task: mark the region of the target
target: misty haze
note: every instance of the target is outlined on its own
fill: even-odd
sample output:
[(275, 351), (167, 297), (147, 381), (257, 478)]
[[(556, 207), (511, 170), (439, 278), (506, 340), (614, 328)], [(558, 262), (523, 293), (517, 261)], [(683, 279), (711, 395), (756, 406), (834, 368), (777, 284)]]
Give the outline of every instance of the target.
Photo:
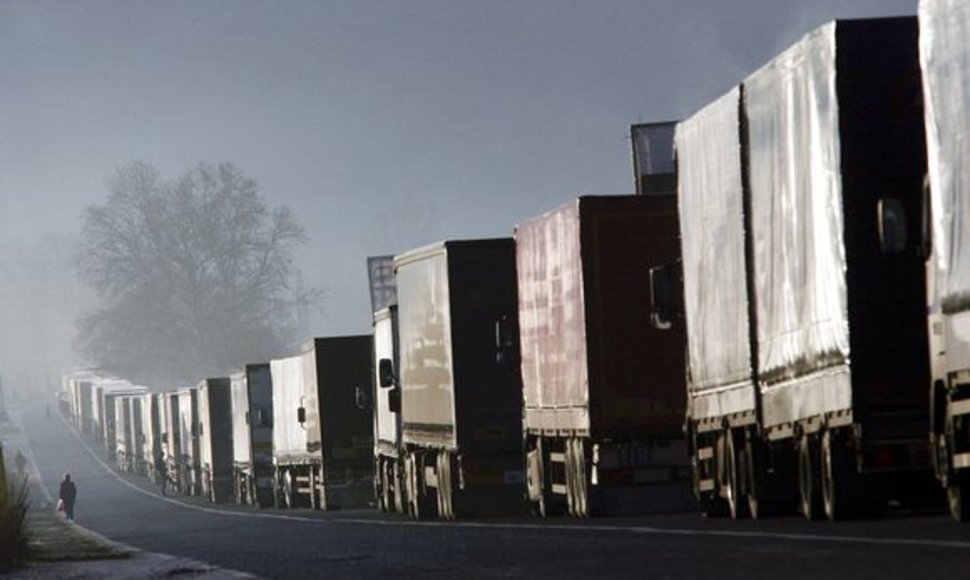
[(0, 575), (15, 578), (193, 576), (275, 578), (859, 578), (957, 575), (967, 564), (970, 505), (970, 343), (963, 345), (970, 281), (965, 163), (967, 157), (970, 0), (608, 0), (207, 0), (0, 0)]

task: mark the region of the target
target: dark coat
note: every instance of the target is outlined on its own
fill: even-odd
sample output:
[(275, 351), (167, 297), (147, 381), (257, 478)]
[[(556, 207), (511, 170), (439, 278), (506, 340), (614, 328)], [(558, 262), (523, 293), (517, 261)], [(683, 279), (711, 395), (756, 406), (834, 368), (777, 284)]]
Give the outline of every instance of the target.
[(62, 481), (60, 488), (59, 498), (67, 505), (73, 505), (76, 497), (76, 487), (72, 481)]

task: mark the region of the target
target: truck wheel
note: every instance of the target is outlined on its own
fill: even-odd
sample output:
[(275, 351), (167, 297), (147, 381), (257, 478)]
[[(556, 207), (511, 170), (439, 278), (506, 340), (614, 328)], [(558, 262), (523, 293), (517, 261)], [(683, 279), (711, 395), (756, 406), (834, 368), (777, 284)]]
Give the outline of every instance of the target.
[(437, 456), (437, 479), (438, 486), (437, 490), (439, 513), (439, 518), (443, 520), (453, 520), (454, 516), (452, 496), (450, 461), (450, 457), (447, 451), (440, 451)]
[(427, 517), (427, 513), (433, 508), (423, 491), (422, 477), (424, 477), (421, 462), (418, 461), (418, 456), (413, 453), (408, 453), (406, 463), (406, 476), (408, 483), (408, 499), (410, 514), (415, 520), (419, 520), (423, 517)]
[(970, 480), (966, 473), (958, 473), (951, 477), (947, 488), (947, 499), (951, 515), (957, 522), (965, 522), (970, 521)]
[(419, 508), (418, 488), (416, 460), (413, 454), (407, 454), (405, 461), (405, 474), (407, 485), (407, 493), (408, 513), (413, 519), (418, 520), (422, 517)]
[(575, 490), (576, 495), (575, 499), (577, 510), (577, 516), (581, 518), (586, 518), (590, 516), (588, 490), (584, 443), (581, 438), (575, 438), (573, 441), (574, 472), (576, 485)]
[(853, 476), (848, 451), (843, 438), (831, 430), (826, 430), (822, 438), (821, 461), (820, 470), (823, 504), (825, 516), (831, 521), (842, 520), (849, 517), (850, 500), (852, 488), (851, 481)]
[(525, 447), (526, 501), (533, 516), (545, 517), (545, 507), (542, 462), (541, 439), (537, 439), (534, 446), (530, 448), (530, 444), (527, 440)]
[(803, 516), (808, 520), (814, 520), (820, 518), (822, 505), (820, 487), (818, 480), (818, 454), (816, 450), (817, 446), (810, 435), (805, 434), (801, 437), (798, 447), (798, 464), (800, 505)]
[(391, 469), (392, 475), (391, 479), (393, 487), (392, 493), (394, 505), (394, 510), (399, 513), (402, 513), (406, 511), (402, 495), (402, 478), (399, 458), (391, 461)]
[(731, 519), (743, 518), (746, 514), (744, 510), (746, 506), (739, 484), (739, 451), (736, 446), (734, 435), (729, 428), (720, 435), (725, 439), (723, 444), (724, 476), (724, 493)]
[(739, 465), (739, 471), (744, 480), (745, 486), (744, 492), (747, 498), (748, 513), (753, 521), (765, 516), (760, 495), (764, 493), (764, 482), (762, 476), (763, 464), (750, 431), (748, 431), (742, 456), (742, 460)]
[(587, 482), (583, 442), (580, 438), (567, 438), (565, 448), (565, 463), (568, 511), (570, 515), (579, 518), (585, 518), (589, 516), (588, 490)]
[(394, 475), (391, 472), (391, 461), (387, 459), (381, 459), (381, 469), (378, 473), (380, 474), (380, 495), (378, 495), (377, 504), (380, 508), (382, 512), (387, 512), (394, 511), (394, 491), (392, 487), (392, 483)]
[(283, 472), (283, 483), (282, 488), (285, 507), (292, 509), (294, 507), (295, 497), (294, 483), (292, 473), (290, 469), (285, 469)]
[(391, 461), (384, 459), (378, 459), (378, 466), (377, 475), (374, 479), (374, 485), (376, 488), (373, 492), (377, 499), (377, 507), (383, 512), (388, 512), (392, 510), (391, 503), (393, 500), (391, 498)]
[(384, 500), (384, 490), (386, 483), (386, 476), (384, 464), (382, 459), (376, 458), (374, 462), (373, 493), (374, 500), (378, 511), (385, 512), (386, 508)]

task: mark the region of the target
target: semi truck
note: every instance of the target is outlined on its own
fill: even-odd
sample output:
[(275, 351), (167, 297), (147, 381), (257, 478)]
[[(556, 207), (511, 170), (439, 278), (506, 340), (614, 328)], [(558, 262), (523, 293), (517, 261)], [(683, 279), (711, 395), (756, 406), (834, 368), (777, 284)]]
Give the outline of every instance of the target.
[(155, 480), (155, 449), (161, 447), (159, 438), (160, 432), (160, 423), (158, 417), (158, 393), (149, 392), (141, 396), (140, 409), (141, 438), (138, 443), (142, 460), (139, 468), (139, 472)]
[(304, 506), (322, 510), (366, 506), (373, 496), (372, 467), (372, 415), (367, 399), (372, 381), (372, 338), (368, 335), (316, 338), (305, 345), (299, 356), (270, 361), (273, 386), (273, 430), (276, 494), (287, 507)]
[(176, 422), (174, 426), (177, 431), (179, 441), (178, 446), (179, 452), (177, 464), (178, 476), (178, 490), (185, 495), (201, 495), (199, 435), (198, 394), (196, 387), (185, 387), (177, 390), (175, 394), (175, 403), (177, 407), (177, 411), (174, 415)]
[(143, 418), (142, 407), (146, 394), (149, 394), (146, 388), (146, 392), (142, 394), (131, 396), (126, 404), (126, 411), (129, 415), (128, 425), (130, 432), (130, 441), (131, 445), (128, 458), (129, 462), (129, 470), (135, 473), (143, 473), (145, 458), (143, 451), (143, 441), (146, 439), (145, 430), (146, 425), (150, 428), (150, 424), (143, 423)]
[(398, 346), (396, 285), (393, 270), (393, 256), (375, 256), (367, 260), (373, 319), (373, 333), (374, 359), (378, 366), (384, 361), (384, 372), (375, 372), (373, 381), (374, 481), (375, 503), (379, 510), (403, 513), (405, 509), (401, 457), (400, 385), (393, 373), (393, 369), (399, 366)]
[(238, 503), (266, 508), (274, 506), (273, 467), (273, 390), (269, 363), (246, 365), (245, 370), (231, 375), (231, 396), (233, 437), (232, 442), (235, 497)]
[(688, 340), (688, 409), (686, 426), (695, 490), (708, 514), (761, 515), (766, 507), (799, 507), (806, 518), (842, 519), (860, 508), (883, 510), (889, 497), (903, 498), (918, 488), (929, 473), (927, 396), (929, 371), (925, 325), (925, 277), (917, 246), (917, 224), (903, 215), (918, 215), (925, 158), (915, 18), (831, 22), (817, 29), (746, 79), (742, 85), (678, 126), (676, 135), (683, 261), (684, 308)]
[(160, 435), (160, 441), (162, 445), (163, 465), (163, 472), (174, 490), (182, 490), (181, 473), (181, 442), (179, 426), (179, 407), (177, 390), (158, 394)]
[[(409, 512), (415, 519), (435, 515), (445, 520), (476, 510), (484, 512), (509, 511), (521, 507), (522, 464), (521, 455), (521, 383), (518, 375), (515, 344), (517, 308), (514, 241), (509, 238), (481, 240), (444, 241), (395, 256), (394, 265), (397, 288), (401, 364), (396, 374), (401, 386), (401, 411), (406, 497)], [(378, 363), (389, 372), (389, 363)]]
[(234, 499), (233, 472), (233, 432), (231, 406), (230, 379), (226, 377), (205, 379), (196, 386), (197, 392), (200, 486), (201, 495), (216, 503), (226, 503)]
[[(401, 387), (393, 372), (399, 365), (397, 304), (374, 312), (373, 318), (374, 361), (378, 361), (378, 371), (375, 375), (374, 402), (374, 479), (376, 504), (381, 511), (405, 512), (403, 485), (403, 466), (401, 460)], [(380, 364), (384, 364), (384, 372), (380, 371)]]
[(114, 461), (118, 459), (118, 442), (120, 437), (126, 454), (131, 445), (127, 438), (131, 434), (128, 425), (128, 419), (131, 415), (124, 409), (124, 399), (132, 395), (140, 395), (147, 392), (147, 388), (134, 386), (126, 381), (103, 384), (100, 390), (100, 408), (102, 419), (102, 442), (108, 459)]
[(82, 435), (91, 435), (93, 431), (93, 409), (92, 386), (96, 377), (91, 373), (84, 371), (79, 371), (65, 376), (62, 382), (68, 403), (70, 413), (72, 418), (72, 422)]
[(113, 398), (109, 407), (105, 406), (105, 393), (130, 389), (133, 385), (129, 381), (111, 378), (97, 378), (91, 382), (91, 418), (90, 422), (92, 438), (103, 448), (108, 449), (113, 453), (113, 444), (109, 442), (107, 430), (109, 425), (113, 425), (114, 421)]
[(958, 521), (970, 521), (970, 331), (970, 255), (962, 244), (970, 230), (970, 171), (965, 163), (970, 155), (970, 103), (966, 91), (970, 78), (970, 40), (965, 32), (970, 25), (970, 3), (962, 0), (922, 0), (919, 6), (920, 54), (925, 105), (925, 130), (927, 139), (928, 171), (927, 187), (922, 208), (922, 253), (926, 260), (927, 304), (927, 326), (931, 372), (930, 393), (930, 444), (934, 471), (946, 494), (951, 515)]
[(651, 327), (648, 308), (644, 307), (644, 292), (649, 283), (649, 267), (673, 263), (679, 256), (676, 199), (673, 195), (584, 196), (518, 225), (515, 230), (518, 283), (518, 312), (524, 409), (522, 414), (526, 469), (527, 496), (535, 512), (543, 516), (566, 507), (571, 515), (585, 517), (593, 513), (631, 513), (683, 509), (688, 505), (686, 449), (682, 426), (685, 409), (684, 334), (682, 322), (664, 331)]
[(131, 418), (131, 396), (119, 396), (114, 399), (113, 411), (114, 417), (114, 437), (110, 443), (119, 470), (126, 471), (132, 471), (131, 459), (133, 455), (132, 433)]

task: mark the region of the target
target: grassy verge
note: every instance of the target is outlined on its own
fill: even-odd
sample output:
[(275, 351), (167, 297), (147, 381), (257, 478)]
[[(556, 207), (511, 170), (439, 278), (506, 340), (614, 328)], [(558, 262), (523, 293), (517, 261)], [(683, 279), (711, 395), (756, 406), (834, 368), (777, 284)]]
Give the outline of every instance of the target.
[[(67, 522), (49, 505), (38, 499), (31, 501), (29, 495), (31, 491), (29, 479), (22, 479), (15, 474), (5, 472), (2, 451), (0, 446), (0, 483), (5, 483), (0, 491), (0, 575), (5, 570), (28, 565), (58, 562), (125, 558), (129, 556), (128, 552), (106, 543), (97, 537)], [(0, 421), (1, 441), (18, 441), (23, 439), (23, 434), (15, 423)], [(41, 494), (40, 488), (36, 484), (32, 490), (38, 498)]]
[(10, 567), (20, 564), (26, 559), (28, 552), (28, 532), (26, 522), (26, 515), (29, 503), (27, 480), (10, 476), (6, 472), (2, 445), (0, 445), (0, 567)]

